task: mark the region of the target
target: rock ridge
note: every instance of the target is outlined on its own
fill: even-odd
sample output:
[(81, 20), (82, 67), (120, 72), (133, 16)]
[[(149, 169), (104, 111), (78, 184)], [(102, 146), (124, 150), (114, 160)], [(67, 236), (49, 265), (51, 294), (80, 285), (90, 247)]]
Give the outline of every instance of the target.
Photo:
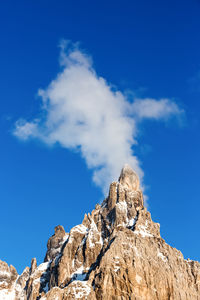
[(82, 224), (75, 226), (67, 234), (62, 226), (56, 226), (54, 234), (49, 238), (44, 263), (37, 266), (36, 258), (32, 260), (30, 269), (26, 267), (23, 273), (19, 276), (14, 267), (8, 265), (0, 260), (0, 300), (54, 300), (79, 299), (98, 300), (102, 299), (109, 300), (127, 299), (136, 300), (200, 300), (200, 263), (184, 259), (181, 252), (167, 244), (160, 236), (160, 225), (152, 221), (151, 215), (144, 206), (138, 175), (126, 164), (121, 172), (118, 182), (111, 183), (108, 196), (101, 205), (97, 204), (95, 208), (91, 213), (85, 214)]

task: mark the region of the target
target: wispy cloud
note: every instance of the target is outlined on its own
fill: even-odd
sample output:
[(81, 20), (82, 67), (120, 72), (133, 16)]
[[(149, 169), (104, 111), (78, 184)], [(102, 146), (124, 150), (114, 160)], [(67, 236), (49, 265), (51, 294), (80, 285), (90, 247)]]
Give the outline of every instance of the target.
[(184, 109), (180, 109), (177, 104), (168, 99), (163, 99), (157, 100), (149, 98), (145, 98), (147, 99), (135, 99), (134, 103), (132, 105), (132, 111), (136, 118), (142, 119), (146, 118), (147, 119), (164, 120), (167, 120), (173, 116), (177, 117), (178, 116), (182, 115)]
[(134, 153), (134, 147), (137, 143), (138, 127), (139, 122), (144, 119), (150, 119), (164, 121), (168, 120), (172, 116), (179, 117), (183, 112), (176, 103), (168, 99), (131, 99), (127, 99), (126, 94), (112, 87), (105, 79), (97, 75), (93, 67), (91, 57), (86, 54), (75, 45), (68, 42), (62, 42), (60, 58), (61, 71), (48, 87), (38, 92), (42, 103), (41, 113), (42, 117), (29, 121), (21, 119), (16, 122), (14, 133), (19, 139), (26, 140), (32, 138), (37, 138), (50, 145), (57, 143), (62, 147), (70, 149), (78, 149), (80, 153), (85, 160), (88, 168), (93, 169), (93, 181), (105, 191), (111, 181), (116, 180), (124, 163), (129, 163), (139, 175), (142, 180), (143, 174), (138, 157)]

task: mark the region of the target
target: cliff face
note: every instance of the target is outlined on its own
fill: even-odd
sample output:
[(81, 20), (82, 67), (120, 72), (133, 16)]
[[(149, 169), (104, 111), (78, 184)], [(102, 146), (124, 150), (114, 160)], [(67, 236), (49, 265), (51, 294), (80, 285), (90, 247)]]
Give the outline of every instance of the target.
[(50, 300), (83, 299), (93, 300), (98, 299), (113, 300), (118, 299), (149, 300), (172, 300), (176, 299), (187, 300), (200, 300), (200, 263), (184, 259), (181, 252), (171, 247), (160, 237), (159, 224), (153, 222), (149, 213), (143, 205), (143, 197), (139, 185), (139, 179), (129, 166), (125, 166), (122, 171), (118, 182), (113, 182), (110, 186), (109, 195), (101, 205), (97, 205), (91, 214), (85, 215), (82, 224), (75, 226), (69, 233), (65, 233), (63, 226), (56, 226), (54, 235), (49, 239), (44, 263), (38, 266), (35, 259), (32, 260), (31, 268), (26, 268), (20, 277), (14, 268), (0, 261), (0, 299), (21, 300)]

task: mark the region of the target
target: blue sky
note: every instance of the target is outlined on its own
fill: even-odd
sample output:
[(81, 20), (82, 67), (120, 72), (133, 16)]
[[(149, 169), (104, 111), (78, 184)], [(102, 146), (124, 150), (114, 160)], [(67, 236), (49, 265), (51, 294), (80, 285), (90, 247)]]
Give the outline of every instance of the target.
[[(200, 96), (200, 21), (199, 17), (200, 7), (199, 1), (103, 1), (16, 1), (8, 1), (0, 4), (0, 29), (1, 33), (0, 64), (1, 99), (0, 104), (0, 191), (1, 207), (0, 230), (1, 239), (0, 258), (15, 266), (19, 272), (35, 257), (41, 262), (45, 256), (46, 244), (56, 225), (62, 224), (68, 232), (72, 226), (82, 222), (85, 212), (90, 212), (98, 201), (102, 201), (106, 183), (101, 178), (110, 178), (117, 172), (114, 168), (115, 153), (118, 161), (123, 161), (125, 155), (119, 156), (131, 148), (137, 160), (133, 161), (129, 151), (127, 155), (128, 159), (139, 168), (148, 198), (148, 204), (153, 220), (160, 223), (162, 237), (171, 245), (182, 251), (185, 257), (200, 261), (200, 243), (198, 238), (200, 198), (199, 186), (200, 150), (199, 134)], [(92, 95), (97, 109), (84, 111), (87, 128), (97, 128), (97, 131), (89, 130), (88, 139), (82, 139), (85, 128), (81, 127), (77, 135), (78, 128), (73, 126), (73, 138), (69, 139), (69, 124), (64, 123), (64, 135), (58, 135), (57, 131), (47, 128), (46, 121), (50, 122), (49, 115), (55, 112), (54, 105), (44, 108), (45, 96), (52, 101), (59, 98), (60, 86), (59, 75), (75, 70), (75, 78), (86, 78), (77, 71), (77, 65), (97, 84), (97, 91), (106, 93), (105, 103), (95, 96), (95, 89), (88, 88), (87, 92), (77, 96), (77, 107), (67, 106), (66, 112), (73, 116), (72, 121), (82, 125), (83, 120), (78, 117), (82, 107), (87, 108), (88, 95)], [(105, 132), (114, 125), (129, 129), (120, 133), (121, 140), (112, 156), (112, 144), (116, 142), (115, 133), (110, 132), (113, 143), (105, 142), (105, 147), (99, 147), (99, 139), (92, 139), (100, 133), (96, 122), (99, 116), (112, 121), (106, 123)], [(105, 177), (100, 174), (94, 182), (94, 170), (98, 170), (102, 160), (106, 166)], [(35, 129), (22, 136), (24, 125), (36, 123)], [(56, 80), (55, 97), (51, 95), (49, 88), (52, 80)], [(72, 40), (63, 51), (58, 45), (64, 40)], [(93, 123), (87, 123), (93, 113), (98, 114)], [(78, 58), (69, 58), (74, 52), (79, 54)], [(137, 144), (131, 144), (131, 132)], [(39, 89), (44, 91), (42, 97), (37, 94)], [(80, 91), (80, 79), (75, 84)], [(144, 103), (149, 115), (144, 114)], [(79, 99), (83, 99), (83, 106), (79, 104)], [(58, 116), (64, 110), (56, 110)], [(116, 97), (116, 91), (120, 92), (120, 97)], [(99, 151), (93, 151), (94, 144)], [(99, 77), (104, 78), (103, 84)], [(94, 167), (97, 162), (98, 168)]]

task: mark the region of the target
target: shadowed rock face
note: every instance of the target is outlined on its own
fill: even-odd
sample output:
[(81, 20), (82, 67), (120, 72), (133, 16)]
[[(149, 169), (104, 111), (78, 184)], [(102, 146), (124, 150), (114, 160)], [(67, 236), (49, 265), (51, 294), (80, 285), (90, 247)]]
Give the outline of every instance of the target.
[(150, 214), (143, 205), (143, 197), (139, 183), (139, 178), (129, 166), (125, 165), (121, 172), (118, 182), (114, 182), (110, 185), (109, 196), (89, 214), (85, 215), (82, 224), (73, 227), (68, 234), (62, 226), (56, 226), (54, 235), (49, 239), (44, 263), (38, 266), (35, 259), (32, 260), (30, 271), (27, 267), (22, 275), (18, 276), (15, 269), (0, 261), (0, 299), (19, 300), (66, 300), (70, 299), (107, 300), (129, 299), (138, 300), (200, 300), (200, 263), (184, 259), (181, 252), (169, 246), (160, 236), (160, 225), (152, 221)]
[(52, 260), (60, 253), (61, 249), (61, 248), (63, 244), (66, 240), (68, 237), (68, 233), (67, 235), (63, 227), (63, 226), (57, 225), (54, 230), (55, 232), (53, 236), (48, 240), (47, 247), (47, 252), (44, 260), (45, 262), (48, 261)]

